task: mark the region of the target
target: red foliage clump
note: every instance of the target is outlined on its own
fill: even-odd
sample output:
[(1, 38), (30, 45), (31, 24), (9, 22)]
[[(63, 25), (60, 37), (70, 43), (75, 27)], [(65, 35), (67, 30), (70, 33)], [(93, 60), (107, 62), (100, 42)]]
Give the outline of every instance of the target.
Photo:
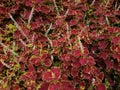
[(0, 90), (62, 90), (108, 90), (118, 90), (120, 87), (120, 25), (120, 20), (119, 22), (120, 14), (120, 0), (1, 0), (0, 5)]

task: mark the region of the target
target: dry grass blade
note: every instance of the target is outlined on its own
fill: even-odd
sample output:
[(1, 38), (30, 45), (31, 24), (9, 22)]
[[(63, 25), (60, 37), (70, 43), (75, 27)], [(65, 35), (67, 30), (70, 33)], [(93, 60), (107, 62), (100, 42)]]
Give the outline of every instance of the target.
[(9, 51), (14, 55), (17, 56), (19, 56), (17, 53), (10, 49), (5, 45), (1, 42), (0, 41), (0, 45), (5, 48)]
[(17, 28), (26, 39), (30, 42), (27, 36), (22, 30), (20, 26), (18, 24), (10, 13), (8, 13), (9, 16), (16, 26)]
[(1, 59), (0, 58), (0, 62), (5, 66), (10, 69), (12, 69), (11, 66), (10, 66)]
[(34, 7), (31, 9), (31, 12), (28, 20), (28, 24), (30, 24), (32, 17), (33, 17)]
[(60, 13), (58, 7), (56, 3), (56, 0), (53, 0), (55, 8), (57, 12), (57, 15), (60, 16)]

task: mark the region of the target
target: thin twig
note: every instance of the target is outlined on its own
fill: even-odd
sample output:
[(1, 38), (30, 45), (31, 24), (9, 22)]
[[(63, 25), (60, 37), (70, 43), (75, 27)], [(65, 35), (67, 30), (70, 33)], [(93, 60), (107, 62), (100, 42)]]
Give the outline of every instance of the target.
[(0, 58), (0, 62), (5, 66), (10, 69), (12, 69), (11, 66), (10, 66), (1, 59)]
[(56, 3), (56, 0), (53, 0), (55, 8), (57, 12), (58, 16), (60, 16), (60, 13), (58, 7)]
[(118, 2), (116, 1), (115, 5), (115, 9), (117, 9)]
[(108, 0), (104, 2), (106, 3), (105, 7), (107, 7), (110, 1)]
[(26, 24), (26, 22), (21, 18), (20, 18), (23, 23)]
[(0, 41), (0, 45), (7, 49), (9, 51), (14, 55), (19, 56), (17, 53), (10, 49), (5, 45), (1, 42)]
[(108, 17), (106, 15), (106, 19), (107, 25), (111, 25), (110, 24)]
[(67, 35), (68, 42), (71, 48), (72, 46), (70, 41), (70, 37), (69, 34), (70, 36), (69, 27), (68, 23), (66, 23)]
[(80, 39), (80, 36), (78, 36), (79, 45), (81, 50), (82, 54), (84, 54), (84, 48), (82, 43)]
[(46, 30), (45, 36), (47, 36), (49, 32), (52, 27), (52, 23), (51, 23), (47, 31)]
[(32, 44), (34, 41), (35, 37), (35, 33), (33, 33), (32, 38)]
[(52, 23), (51, 23), (48, 29), (45, 34), (45, 35), (47, 38), (51, 46), (53, 46), (52, 43), (52, 42), (48, 36), (48, 34), (50, 30), (52, 27)]
[(96, 0), (93, 0), (91, 4), (91, 6), (93, 6)]
[(82, 43), (80, 37), (82, 33), (89, 25), (88, 23), (88, 25), (83, 27), (79, 35), (78, 36), (78, 40), (79, 44), (82, 54), (84, 54), (84, 48)]
[[(47, 38), (49, 42), (51, 47), (53, 47), (53, 46), (52, 42), (48, 36), (48, 34), (50, 30), (52, 27), (52, 23), (51, 23), (48, 29), (45, 34), (45, 35)], [(53, 60), (53, 55), (51, 55), (51, 60)], [(49, 44), (48, 47), (49, 49)], [(44, 27), (45, 29), (45, 26)]]
[(47, 38), (52, 48), (52, 45), (53, 47), (52, 42), (48, 36), (47, 37)]
[(117, 9), (118, 12), (120, 8), (120, 4)]
[(83, 27), (80, 33), (80, 37), (82, 33), (88, 26), (89, 28), (89, 23), (88, 25)]
[(86, 11), (83, 17), (83, 22), (85, 22), (86, 15)]
[(6, 56), (7, 54), (7, 53), (6, 50), (7, 52), (6, 48), (3, 48), (3, 51)]
[(68, 14), (69, 10), (68, 8), (64, 16), (65, 18)]
[(27, 44), (21, 39), (19, 39), (21, 43), (25, 46), (27, 46)]
[(21, 28), (18, 24), (10, 13), (7, 14), (9, 15), (11, 19), (14, 23), (18, 29), (19, 30), (21, 30)]
[(33, 16), (34, 8), (36, 7), (32, 7), (30, 15), (29, 14), (28, 25), (29, 25)]
[(28, 37), (27, 36), (22, 30), (20, 26), (18, 24), (10, 13), (8, 13), (9, 16), (14, 23), (18, 29), (27, 40), (29, 41)]

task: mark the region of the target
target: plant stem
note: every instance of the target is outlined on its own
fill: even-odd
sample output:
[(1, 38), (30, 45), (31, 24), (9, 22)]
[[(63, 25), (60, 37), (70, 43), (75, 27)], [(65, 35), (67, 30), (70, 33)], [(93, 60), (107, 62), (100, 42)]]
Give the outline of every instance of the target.
[(56, 3), (56, 0), (53, 0), (55, 8), (57, 12), (57, 15), (60, 16), (60, 13), (58, 7)]
[(47, 31), (46, 30), (45, 36), (47, 36), (49, 32), (52, 27), (52, 23), (51, 23)]
[(47, 38), (52, 48), (53, 44), (52, 46), (52, 41), (49, 39), (48, 34), (50, 30), (52, 27), (52, 23), (51, 23), (48, 29), (45, 34), (45, 35)]
[(106, 19), (107, 25), (110, 25), (110, 23), (107, 16), (106, 15)]
[(18, 24), (10, 13), (8, 13), (9, 16), (16, 26), (23, 36), (30, 42), (27, 36), (22, 30), (20, 26)]
[(117, 9), (118, 12), (120, 8), (120, 4)]
[(17, 53), (10, 49), (5, 45), (1, 42), (0, 41), (0, 45), (7, 49), (9, 51), (14, 55), (17, 56), (19, 56)]
[(70, 33), (68, 23), (66, 23), (67, 35), (68, 42), (71, 48), (72, 48), (72, 45), (70, 41)]
[(11, 66), (10, 66), (1, 59), (0, 58), (0, 62), (5, 66), (8, 68), (12, 69)]
[(64, 16), (65, 18), (68, 14), (69, 10), (68, 8)]
[(27, 46), (27, 44), (21, 39), (19, 39), (21, 43), (25, 46)]
[(28, 25), (29, 25), (31, 20), (33, 16), (34, 8), (36, 7), (32, 7), (30, 15), (29, 14)]
[(84, 48), (82, 43), (80, 39), (80, 36), (78, 36), (79, 45), (81, 50), (82, 54), (84, 54)]
[(91, 4), (91, 6), (93, 6), (96, 0), (93, 0)]

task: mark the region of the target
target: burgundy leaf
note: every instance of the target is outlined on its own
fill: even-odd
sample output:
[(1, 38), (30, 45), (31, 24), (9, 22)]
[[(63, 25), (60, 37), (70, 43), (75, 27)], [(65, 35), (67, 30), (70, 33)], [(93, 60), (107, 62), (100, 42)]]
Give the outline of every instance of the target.
[(49, 83), (45, 83), (47, 82), (43, 83), (39, 86), (42, 86), (37, 90), (48, 90)]
[(63, 81), (62, 83), (61, 81), (61, 89), (59, 90), (75, 90), (74, 87), (74, 85), (73, 87), (71, 83), (67, 81)]
[(48, 90), (60, 90), (60, 83), (58, 82), (54, 82), (50, 84), (49, 85)]
[(51, 81), (52, 79), (52, 72), (51, 71), (47, 71), (43, 73), (42, 76), (42, 80), (45, 81)]
[(96, 90), (106, 90), (106, 88), (104, 84), (99, 84), (98, 86), (97, 84)]
[(81, 51), (79, 50), (75, 50), (73, 54), (75, 57), (80, 57), (81, 55)]

